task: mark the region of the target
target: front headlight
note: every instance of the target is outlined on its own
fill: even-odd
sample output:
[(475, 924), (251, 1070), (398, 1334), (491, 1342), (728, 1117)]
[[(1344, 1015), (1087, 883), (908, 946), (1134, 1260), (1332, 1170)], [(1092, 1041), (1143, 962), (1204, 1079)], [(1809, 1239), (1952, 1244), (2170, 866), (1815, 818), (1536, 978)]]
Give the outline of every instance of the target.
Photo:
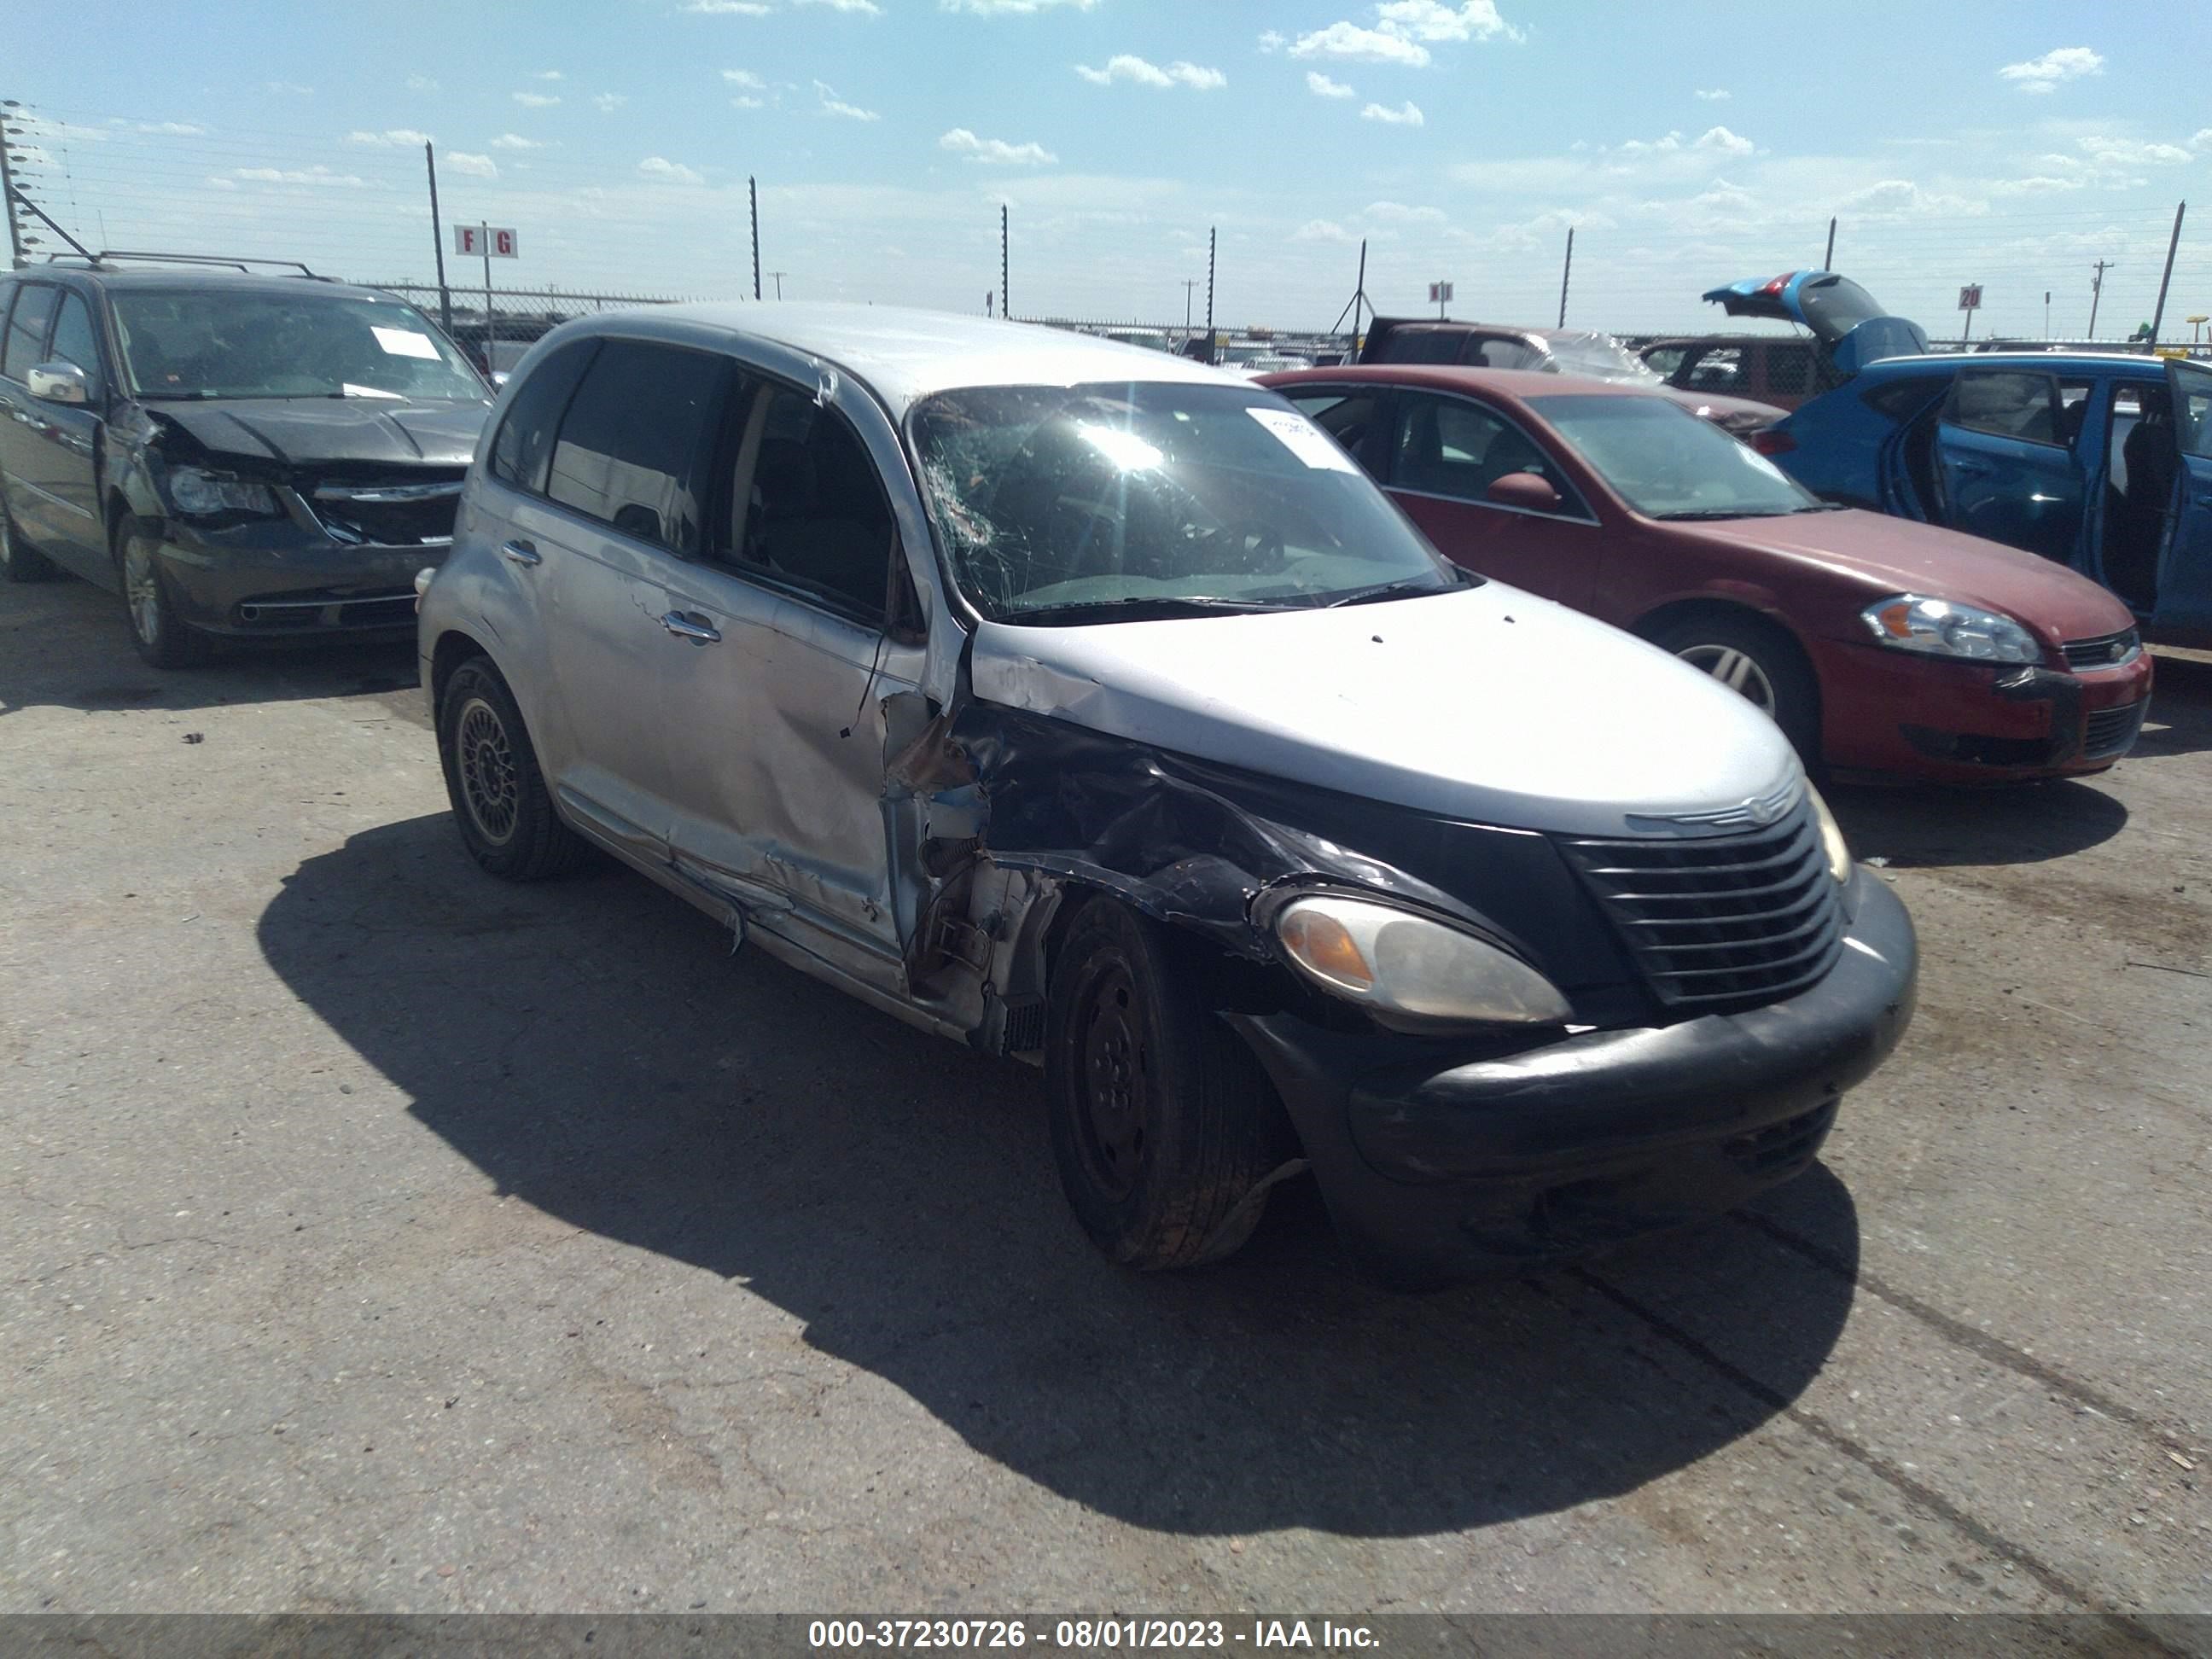
[(272, 492), (264, 484), (223, 477), (197, 468), (176, 465), (167, 471), (167, 484), (170, 502), (179, 514), (190, 517), (212, 517), (229, 514), (275, 516), (279, 510)]
[(1564, 1023), (1572, 1012), (1565, 998), (1545, 977), (1510, 954), (1455, 928), (1389, 905), (1331, 895), (1299, 898), (1285, 906), (1273, 920), (1274, 930), (1293, 966), (1324, 989), (1365, 1006), (1385, 1024), (1413, 1028), (1484, 1023), (1532, 1024)]
[(1848, 882), (1855, 862), (1841, 829), (1822, 796), (1808, 782), (1807, 791), (1815, 814), (1828, 872), (1838, 884)]
[(1925, 653), (1989, 662), (2032, 663), (2042, 660), (2043, 652), (2034, 636), (2011, 617), (1953, 601), (1915, 594), (1902, 594), (1878, 602), (1861, 613), (1877, 641), (1892, 647)]

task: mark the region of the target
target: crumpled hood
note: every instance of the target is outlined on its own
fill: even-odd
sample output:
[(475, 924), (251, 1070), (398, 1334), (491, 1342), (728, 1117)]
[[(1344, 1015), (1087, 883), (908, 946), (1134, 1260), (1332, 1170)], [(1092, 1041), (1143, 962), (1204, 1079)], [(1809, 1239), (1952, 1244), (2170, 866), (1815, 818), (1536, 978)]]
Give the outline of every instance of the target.
[(461, 466), (470, 464), (489, 403), (410, 402), (386, 398), (255, 398), (208, 401), (149, 400), (144, 406), (155, 417), (173, 422), (214, 453), (297, 467), (330, 464)]
[(971, 681), (978, 697), (1192, 757), (1473, 823), (1601, 836), (1654, 831), (1632, 817), (1716, 812), (1771, 795), (1800, 773), (1797, 760), (1778, 728), (1736, 694), (1630, 635), (1494, 581), (1462, 592), (1334, 609), (1060, 628), (981, 623), (972, 644)]
[(1730, 430), (1768, 426), (1784, 419), (1788, 412), (1778, 406), (1756, 400), (1669, 386), (1662, 389), (1674, 403), (1703, 418), (1713, 420)]

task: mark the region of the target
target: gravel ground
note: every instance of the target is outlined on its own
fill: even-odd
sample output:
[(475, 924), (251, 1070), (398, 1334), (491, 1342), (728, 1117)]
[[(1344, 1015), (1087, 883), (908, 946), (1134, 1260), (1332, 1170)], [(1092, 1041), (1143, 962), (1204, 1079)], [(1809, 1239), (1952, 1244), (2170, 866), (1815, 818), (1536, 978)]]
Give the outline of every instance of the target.
[(1926, 951), (1920, 1018), (1897, 1059), (1850, 1100), (1821, 1166), (1736, 1218), (1540, 1280), (1394, 1298), (1351, 1275), (1308, 1199), (1279, 1206), (1247, 1253), (1201, 1275), (1136, 1279), (1097, 1260), (1062, 1209), (1030, 1072), (920, 1036), (751, 952), (642, 880), (611, 868), (531, 890), (482, 878), (452, 833), (407, 650), (256, 656), (169, 677), (138, 665), (112, 598), (66, 583), (0, 592), (0, 1610), (2212, 1610), (2212, 1345), (2205, 1179), (2212, 1012), (2212, 659), (2168, 657), (2139, 753), (2100, 781), (2002, 793), (1846, 795), (1838, 812), (1915, 912)]

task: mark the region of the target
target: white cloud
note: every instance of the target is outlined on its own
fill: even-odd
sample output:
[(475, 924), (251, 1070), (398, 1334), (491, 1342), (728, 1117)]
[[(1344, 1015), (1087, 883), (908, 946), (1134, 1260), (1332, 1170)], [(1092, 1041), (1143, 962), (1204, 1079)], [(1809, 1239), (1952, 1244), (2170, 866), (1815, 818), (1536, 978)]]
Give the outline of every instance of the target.
[(326, 167), (317, 166), (311, 168), (289, 170), (272, 167), (237, 168), (232, 171), (235, 178), (254, 182), (354, 188), (369, 187), (368, 181), (357, 175), (336, 173)]
[(698, 185), (706, 183), (704, 175), (693, 168), (658, 155), (643, 158), (636, 166), (640, 174), (659, 181), (691, 185)]
[(872, 0), (793, 0), (796, 4), (824, 6), (839, 12), (863, 15), (873, 16), (881, 15), (881, 9)]
[(2002, 67), (1997, 72), (2000, 78), (2014, 82), (2021, 92), (2032, 94), (2050, 94), (2062, 82), (2101, 74), (2104, 60), (2100, 54), (2084, 46), (2056, 49), (2039, 58)]
[(1292, 234), (1291, 240), (1295, 241), (1345, 243), (1352, 240), (1351, 234), (1341, 225), (1334, 222), (1316, 218), (1309, 221)]
[(1443, 3), (1441, 0), (1387, 0), (1376, 7), (1380, 28), (1386, 32), (1424, 40), (1445, 41), (1485, 40), (1501, 34), (1518, 40), (1520, 34), (1504, 21), (1493, 0), (1464, 0), (1458, 5)]
[(1307, 87), (1314, 95), (1332, 99), (1348, 99), (1356, 95), (1354, 88), (1335, 81), (1326, 75), (1317, 71), (1308, 71), (1305, 77)]
[(1347, 21), (1339, 21), (1316, 31), (1300, 35), (1288, 48), (1291, 56), (1304, 58), (1321, 56), (1411, 67), (1424, 67), (1431, 61), (1431, 55), (1425, 46), (1395, 33), (1365, 28)]
[(1751, 141), (1735, 133), (1724, 126), (1716, 125), (1701, 135), (1692, 146), (1694, 149), (1734, 155), (1749, 155), (1754, 152), (1756, 147)]
[(454, 151), (447, 153), (443, 159), (449, 171), (461, 175), (495, 180), (500, 176), (497, 167), (491, 155)]
[(565, 79), (564, 73), (556, 70), (537, 72), (532, 78), (546, 82), (560, 82)]
[(282, 81), (270, 81), (264, 82), (265, 89), (276, 94), (304, 97), (313, 95), (314, 88), (311, 86)]
[(721, 77), (728, 83), (755, 92), (765, 90), (765, 82), (757, 74), (744, 70), (726, 69), (721, 71)]
[(940, 0), (940, 9), (946, 11), (986, 16), (1031, 15), (1063, 5), (1072, 5), (1076, 10), (1088, 11), (1098, 3), (1098, 0)]
[(878, 112), (858, 106), (841, 100), (834, 89), (820, 81), (812, 83), (820, 102), (821, 113), (834, 117), (866, 123), (877, 122), (880, 118)]
[(1995, 193), (2006, 196), (2047, 194), (2057, 193), (2085, 188), (2088, 181), (2084, 178), (2063, 178), (2040, 174), (2019, 179), (1996, 180), (1988, 186)]
[(1262, 33), (1258, 38), (1258, 46), (1262, 52), (1272, 53), (1280, 50), (1288, 44), (1288, 38), (1280, 32), (1273, 29), (1270, 29)]
[(1392, 223), (1443, 223), (1447, 216), (1442, 210), (1428, 206), (1411, 205), (1384, 200), (1371, 203), (1365, 208), (1364, 216), (1375, 222)]
[(748, 94), (740, 94), (732, 97), (728, 100), (731, 107), (742, 110), (755, 110), (765, 107), (765, 100), (758, 97)]
[(1697, 89), (1694, 94), (1698, 100), (1705, 101), (1728, 101), (1732, 95), (1727, 88), (1713, 88), (1711, 89)]
[(562, 100), (559, 96), (527, 92), (516, 92), (511, 94), (514, 101), (526, 107), (537, 108), (557, 106)]
[(600, 112), (611, 114), (628, 102), (627, 95), (611, 93), (599, 93), (592, 95), (591, 102)]
[(2175, 145), (2099, 135), (2084, 137), (2076, 141), (2096, 167), (2112, 168), (2130, 167), (2145, 165), (2174, 165), (2191, 161), (2191, 149)]
[(1116, 54), (1102, 69), (1076, 64), (1076, 72), (1085, 79), (1098, 85), (1109, 85), (1120, 79), (1161, 89), (1180, 84), (1198, 90), (1212, 90), (1226, 85), (1227, 77), (1222, 71), (1180, 60), (1161, 66), (1133, 54)]
[(703, 15), (762, 16), (769, 15), (773, 8), (757, 0), (689, 0), (682, 9), (688, 13)]
[(1838, 204), (1839, 214), (1856, 221), (1880, 221), (1933, 216), (1953, 218), (1987, 214), (1987, 203), (1925, 190), (1912, 181), (1889, 178), (1841, 197)]
[(2201, 150), (2212, 148), (2212, 126), (2198, 131), (2188, 142), (2189, 148), (2193, 150)]
[(508, 131), (490, 141), (491, 149), (521, 151), (546, 147), (544, 142), (532, 140)]
[(210, 130), (204, 125), (192, 123), (166, 121), (156, 123), (140, 122), (134, 124), (136, 130), (141, 132), (167, 136), (204, 136)]
[(1018, 144), (998, 138), (981, 138), (966, 128), (955, 128), (944, 134), (939, 141), (939, 148), (978, 162), (1006, 165), (1047, 165), (1057, 162), (1057, 156), (1034, 141)]
[(408, 76), (405, 84), (409, 90), (419, 92), (434, 92), (439, 90), (441, 83), (434, 78), (419, 74)]
[(431, 134), (411, 129), (392, 129), (380, 131), (351, 131), (345, 136), (345, 143), (381, 147), (416, 147), (433, 141)]
[(1425, 125), (1425, 118), (1419, 107), (1407, 100), (1395, 108), (1377, 103), (1368, 103), (1360, 112), (1361, 118), (1390, 125), (1419, 127)]

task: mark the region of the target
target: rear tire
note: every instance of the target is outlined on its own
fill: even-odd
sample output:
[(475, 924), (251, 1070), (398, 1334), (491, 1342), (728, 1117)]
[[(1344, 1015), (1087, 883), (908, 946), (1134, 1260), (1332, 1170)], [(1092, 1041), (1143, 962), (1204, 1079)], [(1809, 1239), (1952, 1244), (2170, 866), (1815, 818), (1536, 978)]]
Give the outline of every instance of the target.
[(174, 670), (202, 665), (213, 655), (213, 643), (208, 635), (183, 622), (177, 614), (169, 583), (161, 569), (159, 532), (137, 515), (119, 514), (111, 532), (111, 544), (123, 591), (127, 621), (134, 645), (143, 660), (158, 669)]
[(1816, 678), (1796, 642), (1776, 626), (1754, 615), (1717, 610), (1690, 612), (1644, 632), (1644, 637), (1738, 691), (1776, 721), (1808, 767), (1817, 767), (1820, 759), (1819, 691)]
[(477, 862), (492, 874), (516, 882), (535, 881), (565, 873), (579, 866), (589, 848), (560, 818), (548, 792), (518, 706), (503, 679), (487, 657), (471, 658), (453, 672), (439, 698), (437, 726), (439, 750), (452, 809), (465, 844)]
[(41, 552), (23, 541), (4, 502), (4, 486), (0, 486), (0, 569), (10, 583), (32, 583), (54, 580), (60, 574), (57, 567)]
[(1046, 1050), (1051, 1139), (1064, 1192), (1079, 1220), (1100, 1249), (1116, 1261), (1141, 1271), (1183, 1267), (1227, 1256), (1247, 1241), (1265, 1208), (1264, 1196), (1246, 1203), (1270, 1167), (1271, 1085), (1253, 1054), (1212, 1012), (1194, 975), (1178, 961), (1161, 930), (1111, 899), (1097, 898), (1077, 914), (1054, 966), (1050, 989)]

